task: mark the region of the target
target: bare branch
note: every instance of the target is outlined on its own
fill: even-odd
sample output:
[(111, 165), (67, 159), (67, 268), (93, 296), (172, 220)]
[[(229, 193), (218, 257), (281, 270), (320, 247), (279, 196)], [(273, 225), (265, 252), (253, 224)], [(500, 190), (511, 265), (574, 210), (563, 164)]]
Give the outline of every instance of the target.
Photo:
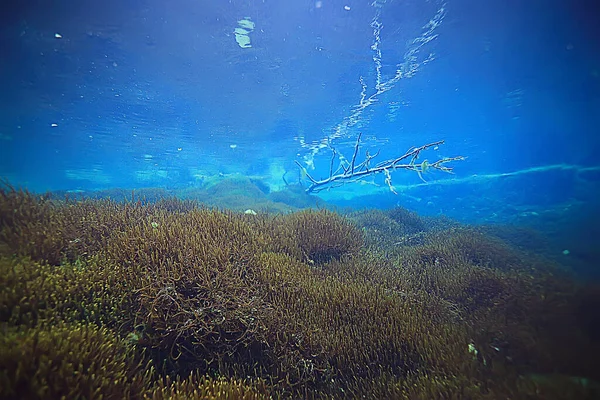
[(333, 176), (334, 172), (333, 171), (333, 167), (335, 159), (335, 158), (337, 154), (336, 150), (332, 147), (332, 157), (330, 163), (329, 177)]
[(351, 165), (350, 172), (353, 173), (354, 173), (354, 169), (356, 158), (358, 154), (359, 146), (362, 133), (359, 133), (356, 141), (355, 146), (354, 153), (351, 161)]
[(377, 164), (371, 169), (370, 164), (371, 160), (379, 155), (379, 150), (373, 156), (367, 151), (364, 160), (357, 165), (356, 162), (360, 145), (361, 134), (359, 134), (355, 144), (353, 156), (349, 165), (346, 167), (342, 161), (334, 173), (333, 168), (333, 164), (337, 153), (335, 149), (331, 147), (333, 154), (330, 163), (329, 174), (328, 178), (318, 180), (312, 177), (304, 167), (297, 160), (296, 163), (311, 182), (310, 186), (306, 190), (307, 193), (316, 193), (322, 190), (334, 188), (350, 183), (359, 181), (369, 176), (384, 172), (385, 178), (385, 182), (393, 193), (398, 194), (392, 184), (391, 172), (399, 169), (403, 169), (413, 171), (417, 173), (420, 179), (424, 182), (423, 174), (433, 169), (439, 170), (448, 173), (452, 173), (453, 167), (445, 165), (450, 162), (464, 160), (464, 156), (446, 157), (430, 163), (427, 159), (419, 163), (416, 162), (421, 152), (430, 148), (443, 144), (443, 140), (434, 142), (418, 147), (411, 148), (399, 157), (381, 162)]

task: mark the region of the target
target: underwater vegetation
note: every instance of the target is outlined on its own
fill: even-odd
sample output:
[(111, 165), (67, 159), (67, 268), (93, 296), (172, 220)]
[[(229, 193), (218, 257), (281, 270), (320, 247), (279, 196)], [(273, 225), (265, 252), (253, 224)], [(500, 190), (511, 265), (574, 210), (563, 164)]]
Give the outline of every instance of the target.
[(109, 199), (120, 202), (127, 201), (140, 201), (144, 203), (151, 203), (168, 198), (176, 197), (180, 199), (195, 201), (201, 201), (203, 205), (237, 211), (243, 211), (250, 209), (257, 211), (275, 213), (285, 213), (304, 208), (314, 207), (322, 203), (317, 197), (306, 194), (304, 188), (299, 185), (288, 185), (284, 190), (276, 191), (263, 191), (257, 180), (242, 176), (229, 176), (214, 182), (206, 183), (200, 187), (191, 187), (180, 189), (148, 188), (136, 189), (134, 193), (130, 190), (116, 188), (91, 191), (85, 191), (80, 193), (56, 192), (51, 193), (52, 198), (60, 200), (67, 196), (84, 196), (91, 199)]
[[(0, 199), (0, 398), (264, 399), (271, 398), (474, 399), (591, 399), (600, 396), (600, 321), (596, 311), (600, 300), (598, 285), (579, 282), (554, 263), (511, 244), (509, 227), (496, 236), (487, 229), (461, 225), (442, 218), (424, 218), (403, 208), (358, 211), (345, 215), (322, 209), (308, 209), (286, 214), (246, 213), (208, 208), (196, 201), (162, 197), (150, 201), (52, 197), (3, 186)], [(519, 241), (526, 241), (527, 231), (518, 231)]]

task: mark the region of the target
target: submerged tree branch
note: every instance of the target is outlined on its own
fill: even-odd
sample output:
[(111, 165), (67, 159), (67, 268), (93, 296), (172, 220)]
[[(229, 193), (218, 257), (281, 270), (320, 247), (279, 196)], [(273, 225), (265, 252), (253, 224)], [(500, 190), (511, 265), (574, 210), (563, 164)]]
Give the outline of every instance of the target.
[(416, 162), (421, 152), (429, 148), (444, 144), (443, 140), (412, 148), (399, 157), (381, 162), (372, 167), (370, 164), (372, 159), (378, 156), (379, 151), (372, 156), (367, 150), (364, 161), (356, 165), (356, 161), (360, 144), (361, 134), (359, 134), (356, 141), (353, 156), (348, 165), (341, 164), (334, 173), (333, 167), (334, 159), (337, 154), (336, 150), (332, 148), (333, 155), (330, 164), (329, 173), (329, 177), (324, 179), (318, 180), (312, 177), (305, 168), (297, 160), (296, 163), (311, 183), (306, 190), (307, 193), (316, 193), (323, 190), (338, 187), (348, 183), (359, 181), (369, 176), (384, 172), (385, 178), (385, 182), (393, 193), (397, 194), (392, 184), (391, 172), (400, 169), (415, 171), (421, 180), (425, 181), (422, 174), (434, 169), (449, 173), (452, 173), (452, 167), (445, 164), (454, 161), (465, 160), (464, 156), (448, 157), (442, 158), (434, 162), (429, 163), (427, 159), (419, 163)]

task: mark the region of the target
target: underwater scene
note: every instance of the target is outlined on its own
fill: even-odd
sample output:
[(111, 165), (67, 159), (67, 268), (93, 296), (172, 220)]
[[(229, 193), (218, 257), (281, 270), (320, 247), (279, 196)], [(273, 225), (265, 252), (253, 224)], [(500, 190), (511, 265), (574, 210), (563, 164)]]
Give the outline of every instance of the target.
[(79, 0), (20, 0), (0, 5), (0, 399), (599, 399), (600, 393), (600, 5), (593, 0)]

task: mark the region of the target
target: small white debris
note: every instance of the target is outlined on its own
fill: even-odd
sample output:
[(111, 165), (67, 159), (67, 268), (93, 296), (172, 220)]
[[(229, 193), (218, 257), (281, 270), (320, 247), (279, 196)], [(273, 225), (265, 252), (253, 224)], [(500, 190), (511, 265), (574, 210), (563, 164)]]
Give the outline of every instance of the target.
[(566, 249), (562, 251), (562, 254), (565, 255), (569, 255), (570, 253), (571, 252), (567, 249)]
[(57, 123), (53, 123), (52, 122), (51, 127), (58, 127), (58, 124)]
[(244, 213), (244, 214), (253, 215), (257, 215), (257, 212), (251, 209), (247, 209)]
[(230, 147), (232, 149), (233, 149), (237, 148), (237, 144), (230, 144), (229, 148)]
[(63, 36), (59, 33), (55, 33), (54, 36), (56, 39), (61, 39), (62, 37)]
[(349, 11), (351, 10), (351, 7), (347, 5), (345, 7), (344, 5), (344, 10)]

